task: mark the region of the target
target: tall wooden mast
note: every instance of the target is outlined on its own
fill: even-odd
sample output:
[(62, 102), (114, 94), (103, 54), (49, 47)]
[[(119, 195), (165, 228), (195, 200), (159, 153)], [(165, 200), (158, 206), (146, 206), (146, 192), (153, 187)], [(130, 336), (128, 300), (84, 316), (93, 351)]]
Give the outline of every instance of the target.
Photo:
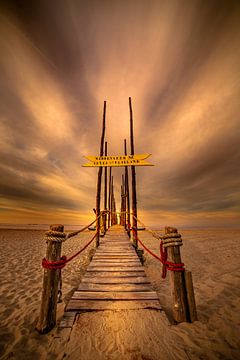
[[(135, 166), (131, 166), (132, 180), (132, 212), (133, 216), (132, 221), (132, 226), (137, 236), (137, 219), (136, 221), (137, 215), (137, 205), (136, 186), (136, 175)], [(131, 97), (129, 97), (130, 120), (130, 151), (131, 155), (134, 155), (134, 142), (133, 123), (133, 115), (132, 108)], [(138, 243), (137, 238), (134, 238), (133, 243), (136, 248), (138, 247)]]
[[(129, 167), (125, 166), (125, 185), (126, 203), (126, 207), (127, 215), (126, 213), (127, 223), (128, 235), (130, 235), (128, 227), (128, 224), (130, 227), (130, 201), (129, 184), (128, 172), (128, 168)], [(124, 141), (124, 154), (127, 155), (127, 142), (125, 138)]]
[[(97, 218), (100, 214), (101, 193), (101, 189), (102, 171), (102, 167), (99, 167), (98, 174), (97, 186), (96, 205), (96, 216)], [(102, 131), (100, 147), (100, 156), (103, 156), (104, 148), (105, 129), (106, 111), (106, 101), (104, 101), (103, 116)], [(97, 221), (97, 228), (98, 234), (96, 240), (96, 244), (97, 246), (99, 245), (99, 241), (100, 223), (100, 217)]]

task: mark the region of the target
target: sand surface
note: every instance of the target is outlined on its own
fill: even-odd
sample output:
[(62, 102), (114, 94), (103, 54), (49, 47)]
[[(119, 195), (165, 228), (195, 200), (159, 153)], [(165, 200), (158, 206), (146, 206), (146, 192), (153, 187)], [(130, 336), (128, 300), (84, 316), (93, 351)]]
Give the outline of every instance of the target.
[[(146, 254), (145, 270), (159, 296), (160, 300), (169, 320), (159, 312), (152, 310), (119, 311), (115, 312), (110, 311), (86, 313), (81, 314), (72, 331), (71, 339), (66, 348), (58, 349), (58, 354), (48, 350), (56, 331), (46, 335), (40, 335), (33, 329), (38, 316), (41, 296), (42, 278), (41, 260), (45, 253), (44, 231), (28, 230), (5, 230), (0, 230), (1, 251), (0, 256), (1, 265), (0, 282), (0, 359), (62, 359), (64, 355), (68, 359), (133, 359), (153, 359), (217, 359), (236, 360), (240, 359), (240, 273), (239, 269), (240, 241), (240, 230), (182, 230), (184, 244), (181, 250), (183, 260), (193, 276), (199, 321), (192, 324), (183, 323), (176, 326), (171, 324), (171, 297), (168, 277), (165, 281), (161, 279), (161, 268), (159, 262)], [(89, 261), (88, 250), (83, 255), (67, 265), (63, 272), (63, 292), (64, 302), (58, 306), (58, 319), (62, 316), (64, 306), (72, 291), (76, 288)], [(89, 232), (68, 240), (64, 245), (63, 253), (69, 255), (75, 252), (89, 240), (93, 233)], [(146, 232), (140, 232), (141, 239), (155, 252), (159, 254), (159, 242)]]

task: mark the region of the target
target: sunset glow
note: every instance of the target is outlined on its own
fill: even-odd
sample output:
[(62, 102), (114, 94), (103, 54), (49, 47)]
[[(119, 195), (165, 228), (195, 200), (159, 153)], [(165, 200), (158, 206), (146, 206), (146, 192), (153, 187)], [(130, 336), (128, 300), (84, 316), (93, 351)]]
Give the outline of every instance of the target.
[[(107, 100), (106, 138), (110, 155), (123, 155), (123, 138), (129, 139), (129, 119), (128, 96), (132, 97), (135, 135), (135, 153), (152, 153), (151, 162), (156, 166), (137, 169), (138, 208), (140, 217), (151, 226), (163, 225), (190, 226), (238, 226), (240, 209), (240, 112), (239, 107), (240, 87), (240, 4), (237, 0), (221, 1), (179, 0), (161, 1), (59, 1), (55, 4), (46, 0), (30, 3), (7, 1), (0, 7), (0, 57), (1, 79), (0, 116), (0, 223), (46, 223), (83, 224), (94, 218), (92, 209), (95, 205), (97, 169), (81, 168), (85, 161), (83, 155), (99, 155), (103, 101)], [(115, 193), (119, 207), (121, 175), (124, 169), (114, 169)]]

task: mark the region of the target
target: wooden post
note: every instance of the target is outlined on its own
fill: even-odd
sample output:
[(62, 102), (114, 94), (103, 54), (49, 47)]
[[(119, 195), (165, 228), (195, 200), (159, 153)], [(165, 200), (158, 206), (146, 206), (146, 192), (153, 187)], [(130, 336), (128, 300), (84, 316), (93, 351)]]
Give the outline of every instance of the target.
[[(105, 167), (104, 170), (104, 210), (107, 210), (107, 167)], [(107, 213), (105, 213), (104, 216), (104, 232), (106, 232), (107, 228)], [(107, 156), (107, 142), (105, 142), (105, 148), (104, 155)]]
[[(131, 166), (132, 178), (132, 211), (133, 215), (132, 222), (132, 226), (135, 230), (137, 236), (137, 219), (136, 221), (137, 215), (137, 205), (136, 186), (136, 175), (135, 166)], [(133, 123), (133, 117), (132, 108), (131, 97), (129, 97), (130, 118), (130, 140), (131, 148), (130, 146), (131, 154), (132, 155), (134, 155), (134, 142)], [(133, 244), (136, 249), (138, 248), (138, 243), (137, 239), (133, 238)]]
[(198, 321), (197, 312), (195, 300), (193, 284), (192, 278), (192, 274), (190, 271), (186, 270), (185, 271), (185, 282), (187, 294), (188, 306), (190, 322)]
[[(182, 322), (189, 321), (188, 306), (186, 290), (185, 285), (185, 281), (184, 272), (169, 271), (171, 288), (172, 295), (173, 301), (173, 319), (178, 323)], [(180, 246), (176, 245), (167, 247), (168, 260), (174, 263), (181, 263)], [(165, 234), (173, 234), (173, 239), (175, 234), (179, 233), (176, 228), (169, 227), (165, 227)]]
[[(44, 269), (43, 284), (42, 297), (40, 313), (39, 319), (36, 328), (39, 333), (46, 333), (50, 331), (56, 324), (57, 301), (58, 295), (58, 287), (60, 279), (60, 269)], [(57, 233), (51, 236), (47, 242), (46, 259), (49, 261), (59, 261), (61, 257), (62, 238), (57, 236)], [(64, 229), (64, 225), (50, 225), (50, 232), (54, 231), (59, 233), (63, 233)], [(48, 233), (45, 234), (48, 235)]]
[(111, 172), (112, 174), (112, 169), (110, 166), (109, 175), (109, 183), (108, 198), (108, 211), (109, 209), (108, 218), (108, 228), (110, 228), (111, 224), (111, 194), (112, 184), (111, 186), (112, 177)]
[[(130, 225), (130, 202), (129, 185), (128, 172), (128, 168), (126, 165), (125, 170), (125, 186), (126, 202), (127, 220), (127, 226)], [(124, 154), (127, 155), (127, 142), (125, 138), (124, 141)], [(128, 235), (129, 236), (130, 236), (130, 232), (128, 228), (127, 227)]]
[(121, 184), (121, 201), (120, 216), (120, 225), (123, 225), (123, 184)]
[(111, 225), (115, 225), (115, 220), (114, 205), (114, 188), (113, 177), (112, 175), (111, 186)]
[[(100, 214), (101, 193), (101, 187), (102, 171), (102, 167), (99, 167), (98, 174), (97, 188), (96, 205), (96, 216), (97, 218)], [(104, 146), (105, 129), (106, 109), (106, 101), (104, 101), (103, 117), (102, 130), (101, 140), (100, 147), (100, 156), (103, 156)], [(98, 233), (96, 239), (96, 246), (99, 246), (99, 241), (100, 223), (100, 218), (97, 220), (96, 229)]]
[(123, 212), (122, 215), (122, 224), (126, 229), (126, 190), (125, 179), (125, 175), (122, 175), (122, 209), (123, 207), (122, 212)]

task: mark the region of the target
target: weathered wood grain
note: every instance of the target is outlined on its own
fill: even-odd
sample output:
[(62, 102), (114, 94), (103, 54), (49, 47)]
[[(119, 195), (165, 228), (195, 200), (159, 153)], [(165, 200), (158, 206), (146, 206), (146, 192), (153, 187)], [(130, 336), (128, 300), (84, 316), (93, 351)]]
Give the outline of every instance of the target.
[(148, 308), (161, 309), (156, 292), (153, 291), (149, 281), (140, 262), (135, 250), (130, 242), (128, 237), (124, 230), (120, 230), (116, 227), (119, 233), (116, 237), (115, 229), (110, 229), (105, 237), (101, 239), (100, 244), (78, 288), (74, 293), (66, 308), (65, 312), (72, 311), (79, 311), (127, 309), (139, 309)]
[(88, 267), (88, 269), (90, 269), (94, 267), (99, 267), (97, 268), (106, 267), (124, 267), (137, 267), (142, 266), (140, 262), (141, 261), (137, 262), (138, 261), (125, 263), (121, 262), (104, 262), (92, 261), (91, 266)]
[(101, 300), (97, 301), (85, 300), (87, 301), (82, 300), (78, 300), (72, 299), (74, 300), (70, 300), (66, 307), (65, 311), (73, 311), (73, 310), (77, 311), (90, 310), (88, 311), (95, 310), (116, 310), (129, 309), (127, 310), (136, 309), (143, 309), (145, 308), (161, 310), (161, 308), (160, 304), (158, 300), (137, 300), (139, 301), (134, 300), (130, 300), (126, 301), (122, 300), (112, 300), (114, 301), (108, 300)]
[(150, 282), (146, 276), (142, 276), (136, 277), (138, 276), (128, 277), (116, 277), (104, 276), (106, 277), (92, 276), (91, 277), (87, 276), (89, 277), (85, 277), (82, 279), (82, 283), (101, 284), (150, 284)]
[(136, 277), (140, 276), (142, 277), (146, 277), (144, 270), (140, 271), (119, 271), (111, 272), (107, 271), (103, 272), (104, 271), (99, 272), (95, 271), (88, 271), (86, 272), (84, 277), (97, 277), (95, 276), (102, 277), (117, 277), (115, 278), (122, 277)]
[(72, 299), (89, 300), (150, 300), (158, 300), (158, 298), (156, 292), (151, 291), (137, 292), (106, 292), (98, 291), (100, 292), (86, 291), (78, 291), (78, 290), (73, 293)]
[(107, 292), (127, 292), (131, 291), (136, 292), (141, 291), (152, 291), (150, 284), (141, 284), (143, 283), (137, 284), (131, 284), (127, 283), (119, 284), (120, 283), (115, 284), (87, 283), (81, 283), (78, 288), (77, 291), (93, 291), (100, 292), (98, 291)]
[(112, 266), (89, 266), (87, 271), (90, 272), (92, 271), (97, 272), (119, 272), (124, 271), (133, 272), (140, 271), (144, 271), (142, 267), (143, 266), (134, 266), (134, 267), (126, 265), (124, 266), (116, 266), (118, 265)]
[(185, 274), (185, 280), (186, 290), (187, 294), (188, 306), (190, 321), (193, 322), (198, 320), (197, 313), (195, 298), (194, 293), (193, 283), (192, 278), (192, 274), (190, 271), (186, 270), (185, 271), (184, 276)]
[(93, 257), (91, 264), (93, 263), (104, 264), (112, 263), (117, 264), (125, 264), (126, 262), (131, 264), (134, 263), (139, 264), (140, 262), (141, 261), (135, 258), (131, 258), (126, 260), (126, 258), (119, 258), (121, 259), (113, 258), (101, 258)]

